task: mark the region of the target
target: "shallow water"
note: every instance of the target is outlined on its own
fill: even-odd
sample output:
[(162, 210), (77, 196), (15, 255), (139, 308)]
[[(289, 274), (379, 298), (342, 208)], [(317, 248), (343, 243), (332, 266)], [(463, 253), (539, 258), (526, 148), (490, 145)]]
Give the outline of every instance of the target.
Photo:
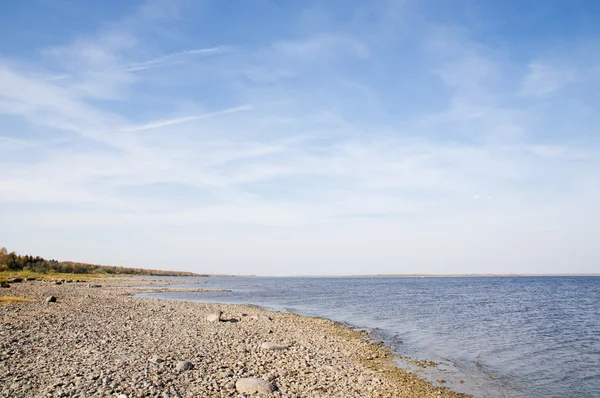
[(144, 293), (139, 295), (193, 301), (256, 304), (267, 308), (323, 317), (373, 330), (376, 337), (386, 342), (398, 353), (418, 359), (441, 361), (446, 365), (423, 375), (433, 380), (442, 379), (449, 381), (445, 385), (457, 391), (469, 393), (479, 397), (600, 397), (600, 277), (484, 277), (478, 278), (215, 278), (189, 279), (190, 284), (176, 287), (225, 288), (233, 292), (205, 293)]

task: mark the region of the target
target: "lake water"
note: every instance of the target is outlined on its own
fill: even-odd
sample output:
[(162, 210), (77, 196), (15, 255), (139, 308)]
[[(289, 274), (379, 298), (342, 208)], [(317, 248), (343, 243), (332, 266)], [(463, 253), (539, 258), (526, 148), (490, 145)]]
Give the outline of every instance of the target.
[(232, 292), (214, 293), (142, 293), (143, 296), (192, 301), (252, 304), (276, 310), (323, 317), (373, 331), (375, 337), (383, 341), (400, 355), (443, 362), (440, 367), (422, 375), (433, 380), (444, 379), (448, 388), (482, 397), (600, 397), (600, 277), (516, 277), (432, 278), (188, 278), (190, 283), (180, 287), (232, 289)]

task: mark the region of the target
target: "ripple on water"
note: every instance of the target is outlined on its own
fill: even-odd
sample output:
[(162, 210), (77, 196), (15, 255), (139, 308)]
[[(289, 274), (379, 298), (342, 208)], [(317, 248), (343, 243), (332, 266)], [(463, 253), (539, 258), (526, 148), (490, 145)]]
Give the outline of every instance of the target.
[[(203, 301), (255, 304), (275, 309), (328, 318), (367, 328), (377, 328), (383, 340), (398, 352), (418, 358), (445, 362), (450, 364), (438, 370), (453, 389), (487, 397), (534, 397), (541, 396), (564, 397), (600, 397), (600, 277), (522, 277), (515, 278), (209, 278), (201, 287), (232, 289), (232, 293), (161, 293), (154, 296)], [(199, 287), (191, 281), (190, 287)]]

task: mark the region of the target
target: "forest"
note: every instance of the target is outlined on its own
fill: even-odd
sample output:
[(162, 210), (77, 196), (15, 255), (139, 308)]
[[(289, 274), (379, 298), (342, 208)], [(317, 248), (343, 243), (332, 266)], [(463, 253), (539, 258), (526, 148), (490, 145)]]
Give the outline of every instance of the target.
[(5, 271), (27, 271), (46, 274), (47, 273), (99, 274), (124, 275), (143, 275), (166, 276), (195, 276), (196, 274), (190, 272), (170, 271), (114, 266), (100, 265), (68, 261), (57, 261), (53, 259), (48, 260), (39, 256), (24, 255), (20, 255), (14, 252), (10, 252), (4, 247), (0, 247), (0, 272)]

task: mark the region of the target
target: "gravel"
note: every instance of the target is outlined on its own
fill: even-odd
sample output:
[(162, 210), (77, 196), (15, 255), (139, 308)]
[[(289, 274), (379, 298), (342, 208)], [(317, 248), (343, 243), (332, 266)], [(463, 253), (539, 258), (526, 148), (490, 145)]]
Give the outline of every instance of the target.
[[(367, 335), (327, 320), (267, 311), (252, 306), (226, 305), (132, 297), (135, 286), (147, 285), (151, 282), (108, 279), (100, 284), (76, 282), (57, 285), (47, 281), (23, 281), (0, 293), (31, 298), (37, 302), (0, 306), (0, 397), (181, 397), (396, 397), (456, 397), (463, 396), (429, 384), (414, 375), (394, 367), (392, 355), (384, 348), (370, 342)], [(208, 314), (219, 314), (220, 321), (208, 322)], [(59, 298), (52, 306), (45, 303), (48, 296)]]
[(288, 348), (288, 346), (270, 342), (263, 342), (261, 345), (261, 349), (266, 350), (283, 350)]

